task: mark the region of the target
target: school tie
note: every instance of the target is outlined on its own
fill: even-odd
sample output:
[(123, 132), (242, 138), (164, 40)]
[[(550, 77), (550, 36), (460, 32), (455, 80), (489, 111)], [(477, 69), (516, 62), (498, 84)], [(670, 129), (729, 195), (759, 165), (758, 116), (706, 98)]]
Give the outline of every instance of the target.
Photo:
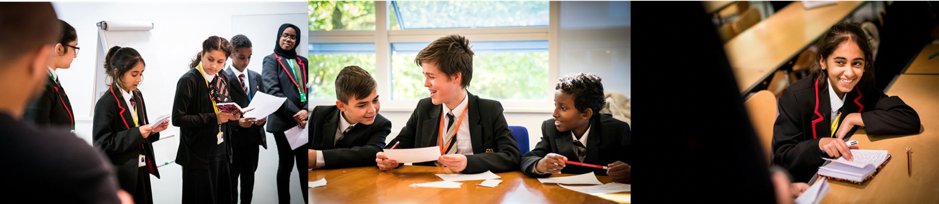
[(344, 135), (350, 131), (354, 126), (350, 126), (348, 127), (343, 131), (342, 132), (343, 136)]
[(244, 79), (245, 75), (243, 74), (241, 74), (238, 76), (243, 89), (246, 93), (248, 92), (247, 85), (246, 87)]
[(449, 131), (455, 121), (454, 120), (454, 115), (451, 113), (449, 113), (445, 116), (447, 116), (448, 120), (447, 130)]
[(136, 109), (136, 98), (133, 97), (133, 95), (131, 95), (130, 103), (131, 109), (134, 109), (134, 112), (132, 112), (132, 117), (134, 121), (135, 127), (138, 126), (139, 126), (139, 120), (137, 114), (134, 113), (136, 113), (140, 110)]
[(839, 119), (841, 115), (841, 109), (839, 109), (838, 112), (837, 116), (831, 119), (831, 131), (830, 133), (833, 138), (835, 137), (835, 134), (838, 129), (840, 125)]
[(574, 140), (573, 142), (573, 146), (575, 151), (576, 156), (577, 155), (580, 162), (583, 162), (586, 156), (585, 145), (578, 140)]
[[(447, 145), (445, 153), (450, 153), (451, 151), (456, 152), (452, 150), (455, 145), (456, 146), (454, 141), (451, 145), (452, 138), (453, 140), (455, 136), (456, 138), (456, 134), (451, 135), (447, 135), (445, 139), (444, 144)], [(449, 121), (448, 122), (447, 129), (447, 133), (449, 133), (451, 129), (454, 122), (454, 115), (451, 113), (447, 113), (446, 115)]]

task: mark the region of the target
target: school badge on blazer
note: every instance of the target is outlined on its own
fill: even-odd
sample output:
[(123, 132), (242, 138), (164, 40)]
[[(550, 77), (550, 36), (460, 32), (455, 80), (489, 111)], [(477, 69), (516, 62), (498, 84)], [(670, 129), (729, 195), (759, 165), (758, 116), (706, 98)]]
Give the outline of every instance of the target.
[(485, 153), (493, 153), (494, 152), (493, 149), (489, 148), (488, 147), (485, 151)]

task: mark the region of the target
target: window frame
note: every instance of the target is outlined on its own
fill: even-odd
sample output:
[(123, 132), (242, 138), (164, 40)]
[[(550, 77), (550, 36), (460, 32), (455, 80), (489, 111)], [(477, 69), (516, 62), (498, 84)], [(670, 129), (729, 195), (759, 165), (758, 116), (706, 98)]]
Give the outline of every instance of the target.
[[(509, 27), (487, 28), (462, 28), (398, 30), (389, 30), (388, 13), (390, 3), (386, 1), (375, 1), (375, 30), (335, 30), (331, 31), (313, 30), (308, 30), (309, 43), (375, 43), (376, 53), (375, 73), (371, 73), (378, 83), (377, 92), (383, 96), (382, 111), (413, 111), (420, 99), (391, 99), (392, 91), (389, 86), (391, 86), (391, 43), (416, 42), (430, 42), (442, 36), (457, 33), (464, 36), (473, 41), (519, 41), (548, 40), (548, 80), (549, 84), (553, 84), (554, 80), (558, 78), (559, 66), (558, 37), (560, 2), (554, 1), (549, 2), (549, 27)], [(553, 112), (554, 108), (553, 100), (534, 100), (505, 99), (500, 101), (506, 112), (525, 113), (548, 113)], [(336, 100), (310, 99), (311, 105), (334, 105)], [(555, 91), (552, 85), (541, 90), (552, 97)]]

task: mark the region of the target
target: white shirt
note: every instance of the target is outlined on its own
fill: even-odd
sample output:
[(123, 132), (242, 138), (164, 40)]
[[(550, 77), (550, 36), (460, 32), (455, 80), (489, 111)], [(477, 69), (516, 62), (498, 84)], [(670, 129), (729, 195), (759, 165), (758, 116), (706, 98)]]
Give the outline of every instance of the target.
[[(441, 104), (442, 108), (444, 124), (444, 129), (450, 123), (449, 119), (446, 117), (447, 113), (453, 113), (455, 122), (463, 118), (456, 136), (456, 143), (454, 144), (457, 149), (456, 153), (466, 155), (473, 155), (472, 141), (470, 133), (468, 114), (464, 114), (463, 113), (463, 109), (468, 106), (468, 94), (467, 92), (462, 102), (451, 111), (445, 104)], [(446, 130), (445, 131), (441, 133), (446, 139)], [(467, 110), (468, 113), (471, 110)], [(456, 128), (455, 126), (450, 128)]]
[[(136, 108), (133, 106), (132, 106), (130, 101), (133, 97), (132, 93), (124, 90), (125, 89), (119, 88), (120, 92), (122, 93), (125, 104), (127, 104), (127, 109), (129, 109), (131, 116), (134, 117), (136, 116), (136, 112), (137, 112)], [(138, 123), (142, 122), (142, 120), (138, 118)], [(141, 124), (135, 124), (138, 126)]]
[[(345, 113), (340, 112), (339, 121), (339, 125), (336, 132), (334, 141), (334, 145), (340, 140), (344, 137), (343, 131), (350, 127), (353, 127), (359, 123), (351, 124), (345, 119), (344, 114)], [(325, 166), (325, 161), (322, 152), (322, 150), (317, 150), (317, 155), (315, 167), (318, 168)]]
[(56, 72), (54, 71), (56, 70), (51, 67), (48, 67), (50, 73), (54, 76), (53, 80), (56, 80), (58, 77)]
[[(204, 78), (209, 82), (210, 82), (214, 79), (215, 75), (208, 75), (203, 68), (202, 70), (201, 67), (201, 63), (199, 69), (200, 69)], [(217, 73), (216, 74), (217, 76)]]
[(829, 88), (829, 95), (831, 111), (831, 117), (832, 121), (837, 120), (838, 110), (843, 106), (844, 102), (844, 97), (846, 93), (841, 96), (838, 96), (835, 92), (831, 84), (830, 80), (828, 84)]
[[(249, 75), (247, 72), (247, 67), (245, 71), (246, 72), (242, 72), (237, 69), (233, 67), (229, 66), (229, 70), (230, 68), (234, 74), (234, 75), (237, 79), (239, 76), (240, 75), (244, 74), (244, 79), (243, 81), (244, 87), (250, 87), (250, 84)], [(239, 87), (237, 88), (241, 88), (243, 87)], [(250, 91), (250, 90), (251, 89), (247, 90)]]

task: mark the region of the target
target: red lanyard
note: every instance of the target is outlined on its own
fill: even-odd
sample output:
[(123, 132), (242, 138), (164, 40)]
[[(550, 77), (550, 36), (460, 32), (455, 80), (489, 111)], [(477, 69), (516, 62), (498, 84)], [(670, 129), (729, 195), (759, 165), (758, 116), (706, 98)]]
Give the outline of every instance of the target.
[[(286, 69), (286, 66), (281, 62), (282, 58), (278, 55), (275, 52), (275, 58), (276, 56), (278, 62), (284, 70), (288, 75), (291, 80), (295, 85), (303, 94), (307, 94), (305, 86), (302, 89), (301, 87), (295, 79), (296, 78), (292, 75), (292, 72)], [(301, 61), (299, 57), (297, 57), (297, 62), (301, 67), (305, 67), (305, 66)], [(306, 79), (307, 77), (305, 73), (301, 71), (301, 75), (302, 79)], [(305, 68), (300, 68), (303, 69)]]

